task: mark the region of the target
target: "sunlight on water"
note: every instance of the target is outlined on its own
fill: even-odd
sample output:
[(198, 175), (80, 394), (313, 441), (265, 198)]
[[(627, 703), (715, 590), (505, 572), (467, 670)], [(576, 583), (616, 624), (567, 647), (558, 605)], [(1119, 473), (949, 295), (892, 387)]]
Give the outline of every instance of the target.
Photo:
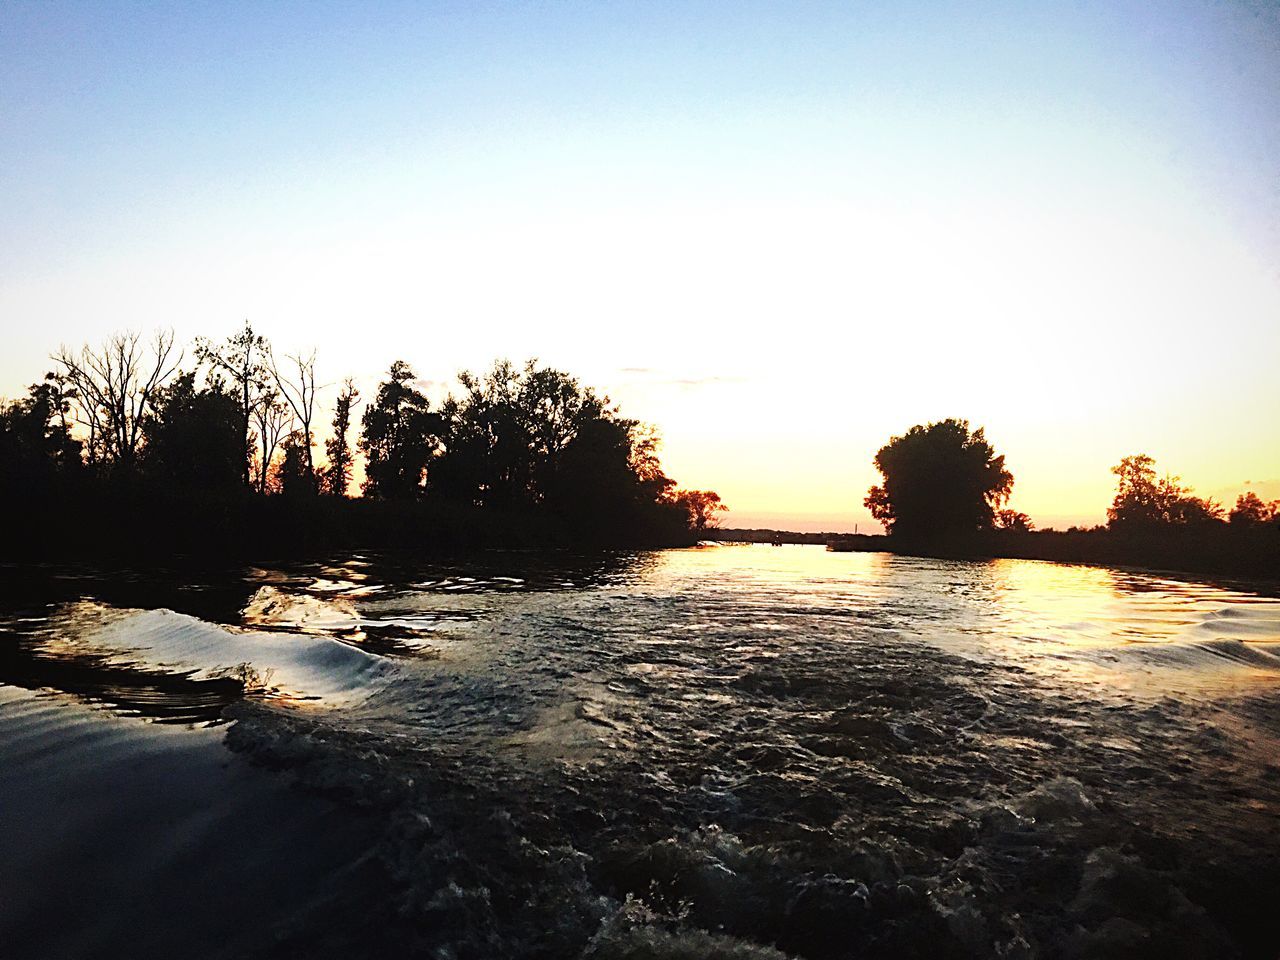
[[(1163, 683), (1176, 686), (1268, 682), (1280, 676), (1280, 633), (1280, 600), (1225, 587), (1134, 572), (1024, 560), (946, 561), (871, 553), (831, 553), (813, 546), (731, 546), (667, 552), (646, 579), (660, 589), (716, 595), (734, 594), (777, 605), (781, 618), (810, 617), (832, 629), (852, 617), (934, 643), (951, 652), (1011, 661), (1066, 678), (1143, 687), (1154, 693), (1166, 692)], [(1135, 644), (1168, 645), (1166, 650), (1129, 650)]]
[[(464, 648), (475, 665), (495, 650), (475, 642), (511, 618), (523, 619), (539, 646), (546, 626), (529, 621), (561, 611), (573, 615), (575, 628), (623, 638), (630, 645), (684, 651), (713, 647), (718, 667), (732, 669), (737, 657), (843, 638), (860, 643), (877, 636), (919, 640), (951, 654), (1033, 670), (1049, 678), (1095, 683), (1129, 694), (1231, 690), (1270, 683), (1280, 676), (1280, 600), (1237, 589), (1138, 572), (1020, 560), (950, 561), (875, 553), (834, 553), (808, 546), (735, 545), (602, 557), (488, 555), (480, 561), (451, 564), (359, 557), (280, 568), (248, 568), (219, 588), (242, 599), (211, 613), (237, 632), (228, 634), (166, 621), (160, 634), (107, 628), (106, 622), (129, 614), (130, 604), (74, 601), (12, 612), (6, 628), (39, 663), (68, 663), (94, 657), (98, 668), (124, 668), (168, 672), (194, 693), (201, 678), (280, 671), (280, 650), (268, 636), (256, 643), (239, 629), (331, 638), (383, 655), (448, 659), (461, 670)], [(202, 597), (204, 585), (131, 583), (126, 577), (111, 592), (141, 593), (138, 613), (153, 605), (210, 615), (191, 600)], [(325, 679), (312, 675), (311, 686), (325, 687)]]

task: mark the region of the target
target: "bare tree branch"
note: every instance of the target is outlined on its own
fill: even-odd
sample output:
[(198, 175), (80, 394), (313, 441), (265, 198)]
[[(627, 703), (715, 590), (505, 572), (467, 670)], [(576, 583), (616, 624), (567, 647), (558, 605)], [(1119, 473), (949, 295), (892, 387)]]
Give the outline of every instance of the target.
[(312, 424), (316, 394), (315, 369), (315, 350), (308, 355), (287, 355), (285, 359), (292, 363), (294, 380), (282, 373), (273, 353), (268, 351), (271, 370), (279, 389), (301, 426), (306, 473), (309, 483), (314, 489), (315, 479)]
[(253, 479), (259, 493), (265, 493), (273, 459), (282, 437), (292, 431), (293, 421), (287, 405), (281, 401), (278, 393), (273, 389), (262, 393), (252, 411), (253, 419), (257, 429), (257, 438), (261, 451), (255, 475)]
[(52, 357), (75, 392), (75, 419), (89, 430), (89, 462), (130, 468), (136, 459), (141, 441), (143, 423), (156, 393), (176, 371), (182, 359), (182, 350), (175, 351), (175, 338), (172, 330), (156, 332), (148, 350), (143, 348), (140, 333), (126, 332), (112, 335), (96, 350), (85, 344), (77, 354), (63, 345)]

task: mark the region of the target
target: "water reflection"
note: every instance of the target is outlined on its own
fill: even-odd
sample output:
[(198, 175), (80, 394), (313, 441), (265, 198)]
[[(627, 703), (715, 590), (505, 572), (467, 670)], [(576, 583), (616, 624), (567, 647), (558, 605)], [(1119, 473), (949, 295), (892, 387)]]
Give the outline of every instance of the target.
[(736, 594), (790, 606), (796, 614), (838, 623), (855, 613), (868, 624), (920, 638), (953, 653), (1011, 663), (1052, 676), (1162, 693), (1166, 687), (1186, 691), (1202, 685), (1219, 692), (1225, 687), (1274, 682), (1280, 670), (1280, 600), (1231, 587), (1140, 572), (1022, 560), (952, 561), (881, 554), (831, 553), (812, 547), (734, 547), (717, 550), (675, 551), (665, 554), (654, 581), (664, 589)]

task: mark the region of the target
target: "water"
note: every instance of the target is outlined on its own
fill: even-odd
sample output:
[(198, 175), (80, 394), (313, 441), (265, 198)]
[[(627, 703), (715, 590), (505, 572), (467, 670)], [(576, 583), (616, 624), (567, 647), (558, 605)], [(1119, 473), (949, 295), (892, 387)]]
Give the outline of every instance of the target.
[(0, 683), (48, 692), (68, 710), (221, 729), (231, 750), (376, 825), (360, 881), (344, 891), (342, 910), (311, 909), (304, 922), (274, 923), (261, 955), (379, 955), (388, 950), (440, 957), (932, 957), (1276, 956), (1280, 932), (1273, 910), (1280, 887), (1280, 600), (1254, 592), (1139, 573), (1021, 561), (951, 562), (793, 547), (741, 546), (614, 556), (498, 554), (452, 564), (359, 557), (269, 569), (104, 577), (91, 570), (12, 571), (0, 600)]

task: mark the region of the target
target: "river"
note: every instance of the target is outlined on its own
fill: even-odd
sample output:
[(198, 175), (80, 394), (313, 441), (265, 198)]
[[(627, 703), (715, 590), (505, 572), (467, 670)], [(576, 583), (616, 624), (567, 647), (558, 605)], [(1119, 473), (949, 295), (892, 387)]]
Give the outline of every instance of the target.
[(606, 555), (495, 553), (454, 561), (361, 556), (261, 567), (103, 572), (88, 568), (7, 568), (0, 605), (0, 889), (22, 890), (0, 902), (0, 938), (9, 956), (354, 956), (674, 958), (1015, 957), (1276, 957), (1280, 929), (1280, 601), (1265, 587), (1182, 581), (1155, 573), (1018, 561), (962, 562), (757, 545)]

